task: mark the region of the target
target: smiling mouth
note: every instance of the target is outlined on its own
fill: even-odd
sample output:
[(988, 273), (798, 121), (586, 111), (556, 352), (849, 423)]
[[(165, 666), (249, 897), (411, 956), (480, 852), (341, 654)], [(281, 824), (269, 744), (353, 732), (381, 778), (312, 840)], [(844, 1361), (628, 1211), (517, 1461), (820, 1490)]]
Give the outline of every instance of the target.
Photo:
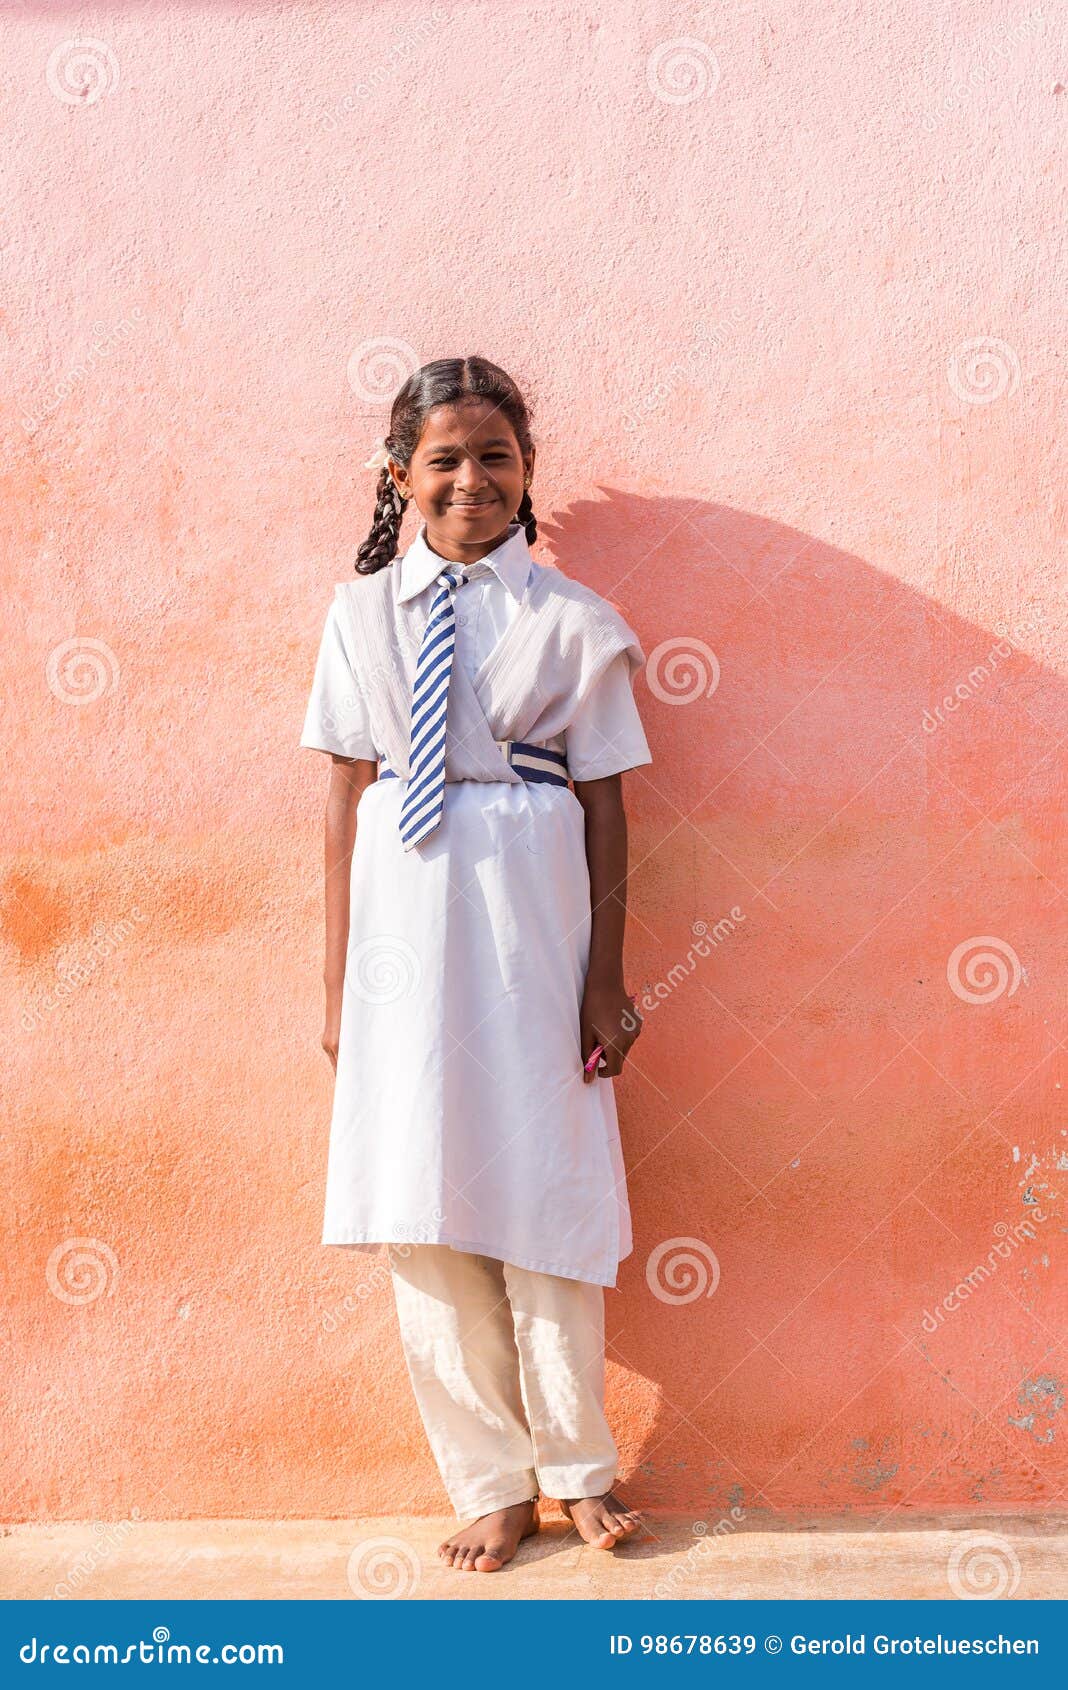
[(487, 499), (476, 501), (454, 501), (454, 507), (462, 509), (473, 509), (482, 508), (489, 505), (495, 501)]

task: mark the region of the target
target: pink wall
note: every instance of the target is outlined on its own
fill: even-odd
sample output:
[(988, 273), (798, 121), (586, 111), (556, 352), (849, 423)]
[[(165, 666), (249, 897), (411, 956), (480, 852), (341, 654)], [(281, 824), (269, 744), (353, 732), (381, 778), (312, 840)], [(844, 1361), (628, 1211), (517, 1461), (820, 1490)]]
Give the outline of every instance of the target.
[[(351, 1514), (447, 1508), (408, 1393), (389, 1294), (375, 1261), (319, 1246), (331, 1073), (320, 1051), (321, 819), (328, 763), (296, 748), (323, 614), (369, 522), (372, 477), (361, 468), (408, 362), (479, 350), (515, 372), (536, 407), (538, 554), (592, 583), (630, 616), (651, 660), (637, 691), (656, 761), (627, 779), (633, 870), (627, 977), (654, 1005), (618, 1093), (638, 1240), (608, 1306), (610, 1400), (634, 1500), (694, 1511), (1040, 1505), (1065, 1487), (1065, 923), (1061, 415), (1065, 233), (1058, 189), (1065, 53), (1051, 11), (966, 0), (951, 10), (769, 1), (692, 13), (665, 6), (358, 6), (97, 6), (7, 5), (1, 76), (15, 134), (0, 219), (8, 271), (4, 451), (12, 608), (25, 633), (3, 676), (9, 739), (1, 957), (10, 1006), (1, 1080), (20, 1127), (4, 1156), (16, 1245), (4, 1254), (22, 1347), (3, 1496), (7, 1518)], [(679, 1239), (697, 1240), (709, 1296), (669, 1278)]]

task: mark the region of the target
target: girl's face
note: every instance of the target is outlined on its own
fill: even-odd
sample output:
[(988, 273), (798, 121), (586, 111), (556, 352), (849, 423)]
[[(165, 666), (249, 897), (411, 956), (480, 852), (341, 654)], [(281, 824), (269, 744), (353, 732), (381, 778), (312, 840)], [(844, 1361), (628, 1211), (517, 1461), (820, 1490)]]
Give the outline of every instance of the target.
[(525, 475), (533, 472), (534, 452), (525, 460), (508, 419), (490, 400), (478, 399), (458, 405), (443, 405), (430, 410), (410, 465), (406, 468), (390, 460), (391, 473), (398, 487), (411, 490), (414, 501), (427, 526), (427, 538), (433, 549), (462, 562), (477, 559), (502, 541), (523, 497)]

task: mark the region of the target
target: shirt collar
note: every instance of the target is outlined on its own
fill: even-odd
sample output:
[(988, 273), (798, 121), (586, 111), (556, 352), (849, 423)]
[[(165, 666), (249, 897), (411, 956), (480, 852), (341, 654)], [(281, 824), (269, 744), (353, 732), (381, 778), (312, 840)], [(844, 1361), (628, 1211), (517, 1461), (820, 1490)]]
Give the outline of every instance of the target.
[[(489, 566), (517, 601), (522, 599), (530, 578), (533, 562), (524, 527), (513, 519), (506, 539), (478, 561), (478, 567)], [(397, 602), (406, 602), (419, 594), (448, 566), (448, 562), (431, 549), (426, 540), (426, 524), (422, 521), (416, 536), (400, 560), (400, 584)]]

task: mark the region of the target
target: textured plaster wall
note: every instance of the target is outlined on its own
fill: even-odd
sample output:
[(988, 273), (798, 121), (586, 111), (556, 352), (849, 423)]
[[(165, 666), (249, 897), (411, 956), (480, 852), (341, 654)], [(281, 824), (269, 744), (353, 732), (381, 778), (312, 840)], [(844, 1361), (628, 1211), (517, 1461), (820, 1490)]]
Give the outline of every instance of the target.
[(324, 760), (296, 748), (322, 617), (369, 522), (372, 477), (361, 467), (411, 362), (479, 350), (512, 369), (536, 408), (538, 551), (615, 600), (637, 627), (651, 662), (636, 688), (656, 761), (626, 780), (633, 866), (627, 972), (647, 1021), (618, 1092), (637, 1242), (608, 1301), (609, 1395), (630, 1496), (712, 1520), (729, 1510), (1041, 1505), (1063, 1492), (1066, 1471), (1064, 990), (1063, 229), (1064, 13), (995, 1), (668, 6), (32, 5), (3, 6), (5, 357), (3, 448), (9, 626), (2, 681), (7, 742), (0, 955), (8, 1008), (3, 1054), (8, 1293), (17, 1343), (3, 1492), (7, 1518), (353, 1514), (445, 1510), (405, 1377), (382, 1266), (319, 1245), (331, 1080), (320, 1037)]

